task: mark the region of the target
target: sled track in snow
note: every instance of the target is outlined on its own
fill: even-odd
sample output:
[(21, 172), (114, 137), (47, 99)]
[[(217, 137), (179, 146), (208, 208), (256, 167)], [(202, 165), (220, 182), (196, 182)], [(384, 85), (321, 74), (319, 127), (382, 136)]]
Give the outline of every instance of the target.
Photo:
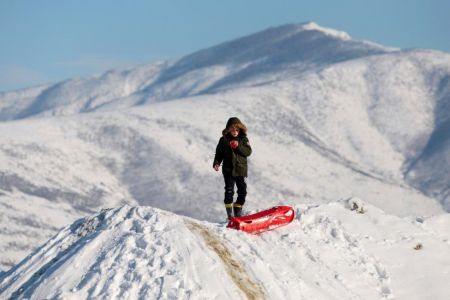
[(210, 249), (214, 251), (222, 261), (228, 274), (236, 285), (245, 295), (250, 300), (256, 300), (265, 299), (265, 296), (261, 286), (252, 281), (246, 271), (236, 259), (232, 255), (229, 249), (220, 241), (218, 237), (205, 227), (197, 223), (190, 221), (186, 221), (187, 227), (192, 231), (200, 235)]

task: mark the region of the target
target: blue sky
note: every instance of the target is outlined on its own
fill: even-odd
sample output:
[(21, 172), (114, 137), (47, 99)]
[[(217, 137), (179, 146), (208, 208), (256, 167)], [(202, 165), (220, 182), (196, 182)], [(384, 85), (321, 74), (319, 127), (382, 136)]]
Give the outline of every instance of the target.
[(174, 59), (197, 50), (271, 27), (289, 23), (315, 22), (322, 26), (345, 31), (354, 38), (369, 40), (389, 46), (405, 48), (428, 48), (450, 52), (450, 1), (440, 0), (380, 0), (376, 1), (350, 0), (283, 1), (247, 0), (206, 1), (186, 0), (147, 0), (121, 1), (117, 0), (65, 1), (51, 0), (28, 1), (18, 0), (12, 1), (0, 0), (0, 91), (10, 90), (97, 73), (114, 68), (122, 68), (163, 59)]

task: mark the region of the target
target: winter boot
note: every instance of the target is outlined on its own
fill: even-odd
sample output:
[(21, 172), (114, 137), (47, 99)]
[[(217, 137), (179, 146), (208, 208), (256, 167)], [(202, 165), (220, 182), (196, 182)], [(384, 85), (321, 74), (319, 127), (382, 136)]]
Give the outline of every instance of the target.
[(228, 219), (231, 219), (233, 216), (233, 204), (229, 203), (231, 204), (225, 204), (225, 206), (227, 214)]
[(242, 215), (242, 205), (238, 204), (234, 203), (236, 204), (233, 204), (233, 209), (235, 218), (236, 217), (241, 217)]

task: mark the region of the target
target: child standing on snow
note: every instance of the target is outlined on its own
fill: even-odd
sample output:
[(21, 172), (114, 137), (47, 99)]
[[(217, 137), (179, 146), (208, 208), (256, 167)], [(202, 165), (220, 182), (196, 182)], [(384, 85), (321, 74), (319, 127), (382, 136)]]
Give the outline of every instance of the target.
[[(222, 136), (219, 141), (216, 150), (213, 167), (218, 172), (220, 165), (223, 161), (222, 170), (225, 183), (225, 192), (224, 201), (228, 219), (233, 216), (238, 217), (242, 215), (242, 208), (245, 202), (245, 198), (247, 193), (247, 187), (245, 178), (247, 177), (247, 158), (252, 152), (247, 135), (247, 127), (236, 117), (231, 117), (227, 122), (226, 127), (222, 132)], [(234, 188), (235, 183), (237, 187), (237, 200), (233, 204)]]

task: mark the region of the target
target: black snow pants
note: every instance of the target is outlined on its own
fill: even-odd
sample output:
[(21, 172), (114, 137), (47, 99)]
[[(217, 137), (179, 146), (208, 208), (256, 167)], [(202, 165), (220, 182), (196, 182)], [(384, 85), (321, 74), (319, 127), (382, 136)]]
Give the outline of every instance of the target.
[(224, 175), (225, 187), (225, 192), (224, 203), (227, 204), (232, 204), (233, 202), (234, 190), (234, 186), (236, 183), (237, 191), (237, 197), (236, 204), (238, 204), (242, 206), (245, 202), (245, 198), (247, 194), (247, 186), (245, 177), (241, 176), (234, 177), (232, 176), (228, 176)]

